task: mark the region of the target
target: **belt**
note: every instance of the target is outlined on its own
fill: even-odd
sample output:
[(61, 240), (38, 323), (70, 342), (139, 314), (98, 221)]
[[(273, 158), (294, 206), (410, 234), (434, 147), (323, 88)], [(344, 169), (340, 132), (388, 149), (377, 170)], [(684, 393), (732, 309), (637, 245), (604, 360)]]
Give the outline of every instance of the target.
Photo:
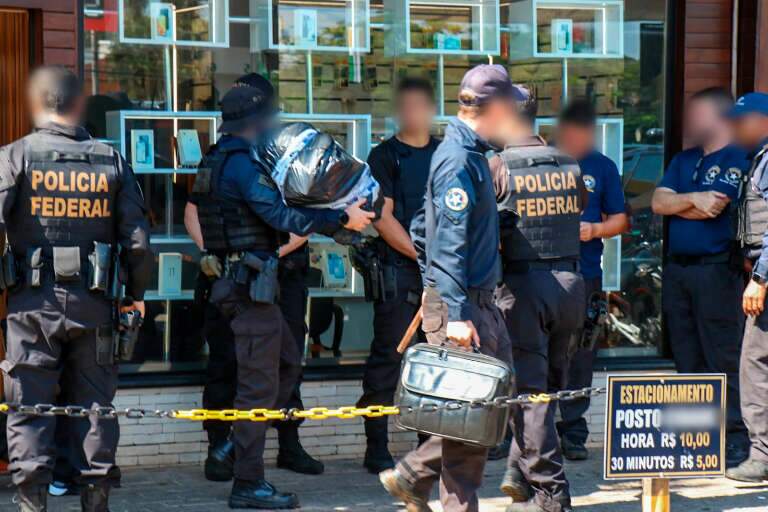
[(488, 306), (494, 304), (494, 295), (493, 291), (476, 288), (470, 288), (468, 291), (468, 296), (471, 302), (476, 304), (480, 306)]
[(694, 255), (669, 255), (669, 262), (684, 266), (727, 263), (731, 262), (731, 253), (727, 251), (715, 254), (698, 256)]
[(579, 272), (579, 261), (572, 259), (553, 259), (551, 260), (513, 260), (504, 262), (504, 268), (505, 272), (515, 274), (526, 273), (532, 270), (559, 271)]

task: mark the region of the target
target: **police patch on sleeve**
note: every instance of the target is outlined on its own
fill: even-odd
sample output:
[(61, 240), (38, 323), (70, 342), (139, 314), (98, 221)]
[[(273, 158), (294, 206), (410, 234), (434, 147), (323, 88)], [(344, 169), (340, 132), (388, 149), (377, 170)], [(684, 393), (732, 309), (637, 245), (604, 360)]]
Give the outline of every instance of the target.
[(469, 201), (466, 191), (458, 187), (453, 187), (446, 192), (445, 199), (445, 204), (447, 208), (453, 211), (458, 212), (465, 210), (468, 205)]

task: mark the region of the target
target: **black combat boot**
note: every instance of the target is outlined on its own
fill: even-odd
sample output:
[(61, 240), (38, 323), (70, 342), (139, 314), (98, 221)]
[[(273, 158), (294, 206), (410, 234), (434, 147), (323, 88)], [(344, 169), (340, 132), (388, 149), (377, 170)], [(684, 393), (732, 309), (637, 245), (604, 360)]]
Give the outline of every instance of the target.
[(563, 455), (567, 460), (576, 461), (586, 460), (588, 457), (588, 451), (584, 444), (572, 441), (566, 436), (561, 436), (561, 446)]
[(403, 502), (406, 506), (406, 512), (433, 512), (428, 503), (428, 497), (421, 496), (407, 480), (401, 475), (397, 469), (389, 469), (379, 473), (379, 478), (386, 491), (392, 496)]
[(388, 449), (388, 417), (380, 418), (366, 418), (364, 422), (367, 445), (364, 460), (364, 466), (371, 474), (378, 474), (384, 471), (395, 467), (394, 460)]
[(293, 509), (299, 507), (299, 502), (297, 496), (292, 493), (281, 493), (271, 484), (265, 480), (261, 480), (253, 482), (235, 479), (229, 501), (229, 507), (235, 509), (248, 508), (273, 510), (278, 509)]
[(501, 482), (500, 489), (503, 493), (512, 498), (513, 502), (525, 502), (532, 496), (532, 488), (524, 476), (518, 465), (515, 464), (507, 469)]
[(728, 469), (725, 474), (726, 477), (732, 480), (751, 483), (760, 483), (768, 479), (768, 463), (755, 460), (750, 458), (743, 462), (735, 468)]
[(324, 473), (324, 464), (320, 461), (315, 459), (306, 452), (300, 442), (298, 431), (298, 424), (295, 422), (291, 422), (282, 424), (278, 427), (278, 432), (279, 450), (277, 458), (277, 466), (280, 468), (290, 470), (298, 473), (312, 475), (318, 475)]
[(109, 486), (87, 485), (80, 491), (81, 501), (81, 508), (83, 512), (108, 512)]
[(208, 453), (205, 463), (204, 472), (207, 480), (220, 482), (229, 481), (233, 478), (233, 473), (235, 454), (235, 448), (233, 442), (228, 439), (218, 444), (209, 446)]
[(47, 512), (47, 485), (28, 484), (30, 485), (22, 485), (17, 487), (16, 499), (19, 512)]

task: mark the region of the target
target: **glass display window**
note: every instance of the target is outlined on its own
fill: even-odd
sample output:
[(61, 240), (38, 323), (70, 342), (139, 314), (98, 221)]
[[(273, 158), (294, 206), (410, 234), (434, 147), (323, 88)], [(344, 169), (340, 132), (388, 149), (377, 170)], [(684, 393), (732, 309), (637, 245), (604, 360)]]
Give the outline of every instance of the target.
[(385, 0), (384, 4), (390, 30), (386, 50), (395, 54), (406, 53), (484, 55), (498, 55), (500, 45), (499, 0)]
[(368, 52), (370, 48), (370, 12), (368, 0), (251, 0), (250, 9), (253, 50), (308, 50), (326, 52)]
[(214, 47), (227, 47), (229, 42), (229, 0), (170, 0), (163, 2), (148, 0), (119, 0), (117, 5), (119, 40), (124, 43), (139, 44)]
[(511, 58), (550, 57), (579, 58), (622, 58), (624, 53), (623, 44), (624, 0), (525, 0), (510, 2), (508, 9), (508, 29), (511, 35), (509, 49)]

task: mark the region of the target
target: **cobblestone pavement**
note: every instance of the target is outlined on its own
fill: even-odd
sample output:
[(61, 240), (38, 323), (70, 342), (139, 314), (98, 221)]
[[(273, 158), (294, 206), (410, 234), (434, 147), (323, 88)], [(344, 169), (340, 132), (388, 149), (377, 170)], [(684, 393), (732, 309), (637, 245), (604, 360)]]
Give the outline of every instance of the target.
[[(146, 469), (132, 469), (124, 471), (123, 486), (113, 492), (111, 512), (157, 512), (174, 511), (205, 512), (225, 510), (230, 484), (208, 482), (202, 477), (202, 467), (189, 465)], [(393, 512), (403, 510), (381, 488), (376, 477), (363, 471), (358, 460), (329, 462), (325, 475), (315, 477), (298, 475), (269, 467), (268, 475), (280, 489), (299, 493), (303, 511), (338, 511)], [(673, 482), (672, 510), (690, 512), (768, 512), (768, 486), (736, 486), (724, 479), (697, 479)], [(567, 471), (573, 488), (575, 511), (616, 512), (637, 512), (641, 511), (639, 482), (606, 482), (601, 479), (601, 461), (595, 456), (590, 461), (568, 464)], [(503, 472), (503, 463), (499, 461), (489, 464), (486, 473), (486, 486), (482, 491), (481, 512), (503, 512), (508, 502), (496, 488)], [(0, 477), (0, 512), (16, 510), (11, 501), (13, 496), (8, 477)], [(49, 508), (52, 512), (79, 510), (77, 497), (50, 498)], [(441, 509), (435, 500), (432, 504), (435, 512)]]

